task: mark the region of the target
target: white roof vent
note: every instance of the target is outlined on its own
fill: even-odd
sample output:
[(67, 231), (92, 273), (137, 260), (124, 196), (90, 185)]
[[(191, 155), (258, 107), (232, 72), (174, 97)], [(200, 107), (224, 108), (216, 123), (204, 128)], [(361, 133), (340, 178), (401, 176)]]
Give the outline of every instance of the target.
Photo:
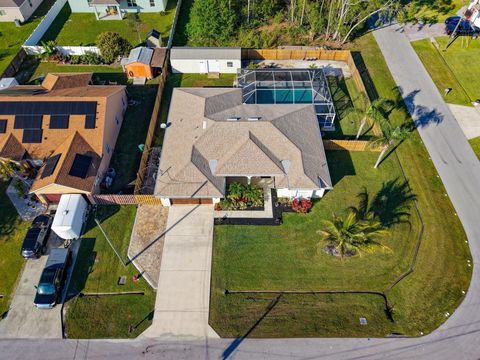
[(240, 117), (229, 117), (228, 116), (227, 121), (236, 121), (240, 120)]
[(256, 121), (260, 120), (260, 117), (255, 117), (251, 116), (253, 117), (248, 117), (248, 120), (251, 121)]
[(284, 170), (285, 174), (288, 174), (290, 165), (290, 161), (288, 160), (282, 160), (281, 163)]
[(207, 121), (205, 120), (204, 119), (202, 128), (205, 129), (207, 128)]
[(215, 175), (217, 164), (217, 160), (208, 160), (208, 164), (211, 172), (214, 176)]

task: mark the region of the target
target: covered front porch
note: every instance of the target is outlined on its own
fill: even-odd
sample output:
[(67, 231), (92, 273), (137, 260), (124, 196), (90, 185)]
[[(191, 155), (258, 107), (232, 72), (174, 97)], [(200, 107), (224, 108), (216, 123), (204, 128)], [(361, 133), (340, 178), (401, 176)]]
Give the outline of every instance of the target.
[(122, 13), (120, 7), (120, 2), (117, 0), (91, 0), (90, 6), (94, 7), (96, 18), (98, 20), (122, 20)]

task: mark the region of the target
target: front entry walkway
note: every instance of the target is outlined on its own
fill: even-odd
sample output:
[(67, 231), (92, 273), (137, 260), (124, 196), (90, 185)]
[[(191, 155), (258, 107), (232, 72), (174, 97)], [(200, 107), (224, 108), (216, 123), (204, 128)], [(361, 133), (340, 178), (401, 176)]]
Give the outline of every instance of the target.
[(154, 338), (185, 337), (218, 338), (218, 336), (208, 323), (213, 233), (213, 205), (176, 205), (171, 207), (169, 211), (158, 285), (153, 324), (141, 335)]

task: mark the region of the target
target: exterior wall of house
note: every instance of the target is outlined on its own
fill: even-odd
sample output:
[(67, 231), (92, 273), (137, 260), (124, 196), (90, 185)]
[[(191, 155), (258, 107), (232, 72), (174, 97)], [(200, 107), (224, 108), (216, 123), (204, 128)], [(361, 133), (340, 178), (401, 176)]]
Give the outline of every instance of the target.
[[(120, 2), (120, 6), (122, 13), (133, 12), (158, 12), (165, 11), (167, 3), (167, 0), (133, 0), (138, 5), (135, 7), (129, 7), (127, 0), (123, 0)], [(68, 0), (69, 4), (73, 13), (95, 13), (95, 8), (89, 5), (88, 0)]]
[(297, 198), (295, 197), (310, 198), (322, 198), (325, 192), (325, 189), (314, 190), (313, 188), (312, 190), (306, 189), (293, 189), (284, 188), (280, 189), (276, 189), (277, 191), (277, 196), (280, 197)]
[[(238, 68), (241, 68), (241, 59), (232, 59), (226, 60), (222, 59), (218, 60), (188, 59), (171, 59), (170, 61), (172, 68), (172, 73), (204, 73), (211, 72), (228, 73), (232, 73), (236, 74)], [(210, 63), (213, 61), (218, 61), (218, 64)], [(216, 69), (216, 65), (218, 65), (218, 71), (212, 71)]]
[(44, 195), (47, 194), (88, 194), (88, 192), (77, 189), (56, 184), (51, 184), (49, 185), (32, 192), (34, 194), (39, 198), (42, 203), (48, 203), (48, 201)]
[(23, 22), (29, 19), (34, 12), (43, 1), (44, 0), (25, 0), (19, 8), (11, 7), (0, 7), (0, 13), (6, 13), (3, 15), (0, 14), (0, 22), (12, 22), (17, 19)]
[(149, 65), (147, 65), (140, 63), (133, 63), (125, 66), (125, 70), (129, 78), (138, 77), (146, 77), (147, 79), (151, 79), (153, 78), (153, 74), (152, 69)]
[(125, 91), (121, 91), (112, 95), (108, 98), (105, 119), (102, 156), (102, 159), (97, 172), (96, 185), (93, 192), (98, 191), (100, 183), (109, 165), (123, 121), (125, 112), (128, 105), (128, 100)]

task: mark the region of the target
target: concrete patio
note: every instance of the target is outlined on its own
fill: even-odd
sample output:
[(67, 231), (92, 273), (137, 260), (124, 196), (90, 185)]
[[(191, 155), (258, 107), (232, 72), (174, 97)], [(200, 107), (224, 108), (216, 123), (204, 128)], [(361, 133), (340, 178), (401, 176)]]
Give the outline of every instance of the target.
[(26, 194), (30, 188), (33, 181), (32, 179), (20, 179), (16, 176), (12, 178), (12, 179), (6, 191), (6, 193), (12, 203), (16, 209), (18, 214), (24, 221), (33, 220), (37, 216), (44, 213), (46, 210), (46, 206), (42, 203), (31, 200), (31, 196), (28, 196), (25, 198), (20, 197), (14, 185), (17, 180), (21, 180), (25, 188)]

